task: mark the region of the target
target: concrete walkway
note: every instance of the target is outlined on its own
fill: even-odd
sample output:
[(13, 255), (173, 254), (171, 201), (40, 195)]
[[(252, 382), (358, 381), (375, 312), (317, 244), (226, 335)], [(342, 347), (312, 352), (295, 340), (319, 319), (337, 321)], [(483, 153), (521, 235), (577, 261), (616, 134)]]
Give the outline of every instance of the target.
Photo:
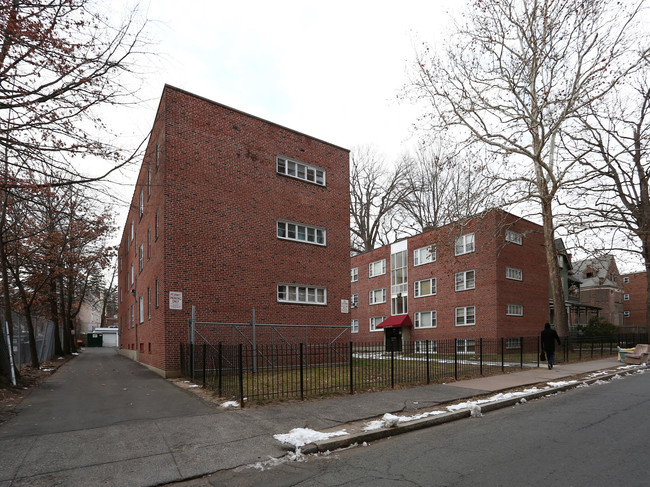
[(142, 366), (119, 355), (112, 349), (90, 348), (63, 366), (39, 388), (33, 391), (17, 408), (18, 415), (0, 427), (0, 486), (83, 485), (148, 486), (179, 481), (284, 455), (285, 451), (272, 435), (300, 427), (324, 430), (393, 412), (425, 408), (498, 390), (563, 378), (619, 366), (614, 358), (557, 366), (552, 370), (542, 368), (442, 385), (433, 385), (415, 388), (240, 410), (224, 410), (202, 401), (189, 392), (178, 388)]

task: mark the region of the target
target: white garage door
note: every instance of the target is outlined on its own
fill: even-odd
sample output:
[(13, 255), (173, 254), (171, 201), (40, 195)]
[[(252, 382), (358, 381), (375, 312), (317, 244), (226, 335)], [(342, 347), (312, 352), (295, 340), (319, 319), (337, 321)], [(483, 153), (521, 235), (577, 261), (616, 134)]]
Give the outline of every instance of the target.
[(103, 347), (116, 347), (117, 345), (117, 334), (115, 333), (103, 333)]

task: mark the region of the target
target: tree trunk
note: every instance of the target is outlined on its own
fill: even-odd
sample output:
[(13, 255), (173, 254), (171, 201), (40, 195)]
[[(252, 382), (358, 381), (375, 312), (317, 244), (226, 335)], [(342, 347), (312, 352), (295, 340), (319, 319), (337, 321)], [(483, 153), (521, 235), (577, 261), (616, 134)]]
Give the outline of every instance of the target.
[(50, 278), (50, 292), (49, 297), (51, 314), (50, 318), (54, 324), (54, 337), (55, 355), (60, 356), (64, 355), (60, 334), (60, 317), (56, 285), (56, 281), (55, 278)]
[(555, 329), (560, 336), (565, 337), (569, 335), (568, 318), (565, 302), (564, 288), (561, 274), (558, 263), (558, 254), (555, 242), (555, 238), (552, 207), (550, 201), (542, 201), (542, 207), (543, 225), (545, 248), (550, 281), (551, 295), (553, 302), (553, 311)]

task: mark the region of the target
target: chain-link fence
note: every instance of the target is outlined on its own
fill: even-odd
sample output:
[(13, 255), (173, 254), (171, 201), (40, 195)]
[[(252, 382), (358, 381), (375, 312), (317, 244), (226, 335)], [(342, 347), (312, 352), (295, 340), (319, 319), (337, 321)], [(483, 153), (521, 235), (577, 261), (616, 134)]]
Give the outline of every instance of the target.
[[(5, 343), (10, 344), (13, 356), (13, 361), (19, 369), (22, 364), (31, 363), (31, 357), (27, 319), (24, 315), (12, 311), (13, 331), (7, 337), (6, 314), (4, 308), (0, 308), (0, 321)], [(43, 361), (51, 359), (54, 354), (54, 339), (55, 327), (53, 322), (42, 317), (33, 315), (32, 319), (36, 342), (36, 347), (39, 361)], [(5, 354), (9, 351), (4, 347), (0, 347), (0, 354)], [(1, 356), (0, 360), (6, 361), (7, 357)]]

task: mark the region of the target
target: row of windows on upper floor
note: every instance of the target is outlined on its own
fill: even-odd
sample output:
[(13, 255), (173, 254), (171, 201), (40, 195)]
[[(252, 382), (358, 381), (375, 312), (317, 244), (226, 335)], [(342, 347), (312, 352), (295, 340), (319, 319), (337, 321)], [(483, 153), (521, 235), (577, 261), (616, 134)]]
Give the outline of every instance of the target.
[[(412, 353), (419, 354), (437, 354), (439, 349), (438, 346), (439, 344), (437, 339), (426, 339), (424, 340), (413, 340), (413, 346)], [(456, 352), (459, 354), (475, 354), (477, 350), (477, 340), (469, 338), (457, 338), (454, 340)], [(520, 349), (522, 344), (522, 338), (510, 337), (505, 340), (506, 349)], [(444, 353), (448, 353), (446, 349)], [(358, 322), (357, 324), (357, 331), (358, 329)]]
[[(435, 262), (437, 257), (435, 244), (413, 250), (413, 263), (414, 267), (430, 263)], [(455, 239), (455, 256), (475, 252), (475, 234), (472, 233), (460, 236)], [(386, 274), (386, 259), (382, 259), (369, 263), (368, 277), (371, 278)], [(506, 241), (519, 245), (523, 245), (523, 235), (508, 229), (505, 236)], [(351, 282), (358, 282), (359, 274), (358, 266), (351, 270)]]
[[(437, 295), (437, 278), (429, 278), (420, 280), (414, 282), (413, 293), (414, 298)], [(475, 270), (470, 270), (455, 273), (455, 291), (462, 291), (475, 289), (476, 281)], [(387, 292), (386, 288), (380, 288), (369, 291), (369, 305), (386, 303)], [(523, 272), (521, 269), (506, 267), (506, 279), (518, 281), (523, 281)], [(359, 302), (358, 298), (358, 294), (352, 294), (351, 307), (358, 307)]]
[[(431, 328), (436, 328), (438, 324), (437, 319), (437, 310), (426, 310), (413, 313), (414, 318), (413, 327), (416, 329)], [(476, 319), (476, 306), (464, 306), (455, 308), (455, 326), (473, 326), (477, 324)], [(524, 317), (524, 312), (523, 305), (515, 304), (506, 304), (506, 315), (511, 316)], [(375, 316), (369, 318), (369, 331), (373, 332), (382, 330), (378, 327), (386, 318), (386, 316)], [(353, 319), (351, 322), (351, 332), (356, 334), (359, 330), (359, 319)]]

